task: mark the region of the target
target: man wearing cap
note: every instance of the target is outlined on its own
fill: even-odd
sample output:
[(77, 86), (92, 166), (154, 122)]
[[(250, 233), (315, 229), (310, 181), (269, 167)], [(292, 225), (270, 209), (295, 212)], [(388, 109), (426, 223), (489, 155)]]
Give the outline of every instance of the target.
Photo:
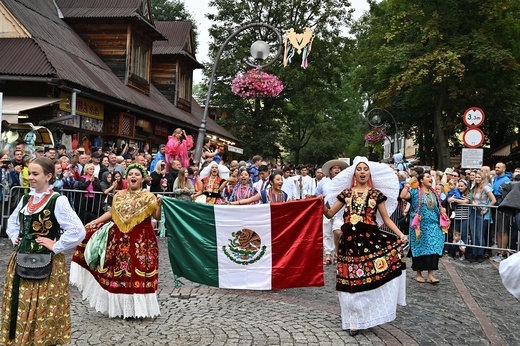
[(101, 166), (100, 167), (101, 155), (98, 151), (94, 151), (91, 156), (91, 162), (94, 166), (94, 176), (99, 179), (99, 174)]
[(39, 158), (44, 156), (44, 148), (39, 146), (35, 148), (35, 158)]
[[(334, 252), (334, 257), (337, 249), (342, 232), (341, 231), (341, 227), (344, 222), (342, 218), (343, 213), (343, 209), (331, 218), (323, 217), (323, 236), (325, 256), (324, 264), (332, 264), (331, 256)], [(332, 179), (344, 169), (349, 166), (344, 160), (329, 160), (322, 167), (322, 171), (325, 176), (318, 185), (316, 191), (317, 196), (325, 196), (330, 192)], [(337, 263), (335, 257), (333, 262)]]

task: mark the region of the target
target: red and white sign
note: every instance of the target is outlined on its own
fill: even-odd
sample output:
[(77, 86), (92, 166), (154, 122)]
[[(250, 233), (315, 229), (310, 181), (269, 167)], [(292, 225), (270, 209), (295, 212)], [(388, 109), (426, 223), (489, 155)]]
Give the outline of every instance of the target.
[(481, 108), (475, 107), (471, 107), (466, 110), (463, 116), (463, 120), (466, 125), (467, 126), (471, 128), (478, 127), (482, 125), (485, 119), (485, 115)]
[(479, 147), (483, 144), (484, 140), (484, 133), (478, 128), (470, 128), (466, 129), (463, 135), (463, 141), (465, 146), (469, 148), (475, 148)]

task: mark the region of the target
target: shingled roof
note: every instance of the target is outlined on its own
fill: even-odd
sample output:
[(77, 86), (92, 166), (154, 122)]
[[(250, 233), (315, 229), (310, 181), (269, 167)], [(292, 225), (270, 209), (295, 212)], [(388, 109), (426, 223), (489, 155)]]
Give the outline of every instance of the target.
[[(32, 38), (8, 39), (0, 39), (0, 75), (26, 75), (47, 76), (59, 79), (87, 94), (104, 99), (110, 99), (124, 107), (125, 103), (147, 115), (162, 119), (166, 116), (172, 118), (193, 128), (198, 128), (201, 118), (176, 107), (165, 98), (152, 84), (150, 88), (150, 95), (147, 96), (125, 85), (111, 70), (67, 24), (59, 16), (60, 10), (54, 5), (53, 0), (2, 0), (3, 4), (30, 34)], [(234, 138), (229, 132), (216, 124), (208, 124), (207, 130), (221, 135), (228, 138)], [(140, 0), (93, 1), (89, 3), (114, 3), (119, 4), (124, 2), (134, 4)], [(75, 2), (71, 0), (59, 0), (58, 2)]]
[(148, 16), (143, 12), (143, 0), (72, 0), (55, 0), (62, 13), (64, 18), (126, 18), (137, 16), (146, 17)]
[(166, 37), (167, 41), (154, 41), (152, 53), (154, 55), (181, 55), (187, 57), (195, 63), (195, 68), (203, 68), (203, 65), (198, 62), (189, 48), (189, 44), (191, 43), (191, 32), (192, 26), (191, 22), (158, 21), (155, 25), (158, 31), (162, 33)]

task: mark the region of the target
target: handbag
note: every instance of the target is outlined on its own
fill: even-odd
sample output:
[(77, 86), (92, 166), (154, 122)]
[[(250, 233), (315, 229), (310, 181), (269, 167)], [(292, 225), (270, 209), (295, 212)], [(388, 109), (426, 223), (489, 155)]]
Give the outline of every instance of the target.
[(420, 213), (422, 201), (422, 191), (419, 187), (418, 192), (418, 209), (412, 220), (411, 226), (415, 229), (416, 236), (416, 240), (418, 241), (420, 237), (421, 234), (420, 225), (421, 218)]
[(52, 259), (53, 257), (51, 253), (17, 253), (16, 258), (16, 274), (20, 277), (26, 279), (39, 280), (44, 279), (50, 276), (52, 269)]
[(448, 230), (450, 226), (451, 221), (449, 217), (445, 213), (441, 211), (440, 216), (440, 225), (443, 233), (448, 233)]

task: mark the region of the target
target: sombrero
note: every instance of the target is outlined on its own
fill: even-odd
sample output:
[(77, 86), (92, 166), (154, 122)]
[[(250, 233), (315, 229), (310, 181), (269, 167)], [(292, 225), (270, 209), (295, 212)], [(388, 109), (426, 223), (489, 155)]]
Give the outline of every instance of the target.
[[(372, 183), (372, 187), (383, 193), (388, 199), (384, 202), (389, 216), (392, 215), (398, 204), (399, 188), (399, 181), (393, 169), (388, 165), (370, 161), (365, 157), (357, 156), (354, 160), (352, 165), (339, 173), (338, 175), (331, 180), (331, 188), (329, 193), (326, 198), (327, 202), (332, 206), (335, 202), (340, 192), (352, 187), (356, 168), (359, 163), (364, 163), (369, 166), (371, 179)], [(382, 225), (383, 221), (378, 212), (376, 217), (378, 224)]]
[(330, 169), (335, 166), (338, 166), (343, 170), (350, 166), (349, 165), (346, 161), (345, 161), (337, 159), (333, 160), (330, 160), (325, 163), (322, 167), (322, 172), (323, 170), (324, 175), (328, 177), (330, 172)]

